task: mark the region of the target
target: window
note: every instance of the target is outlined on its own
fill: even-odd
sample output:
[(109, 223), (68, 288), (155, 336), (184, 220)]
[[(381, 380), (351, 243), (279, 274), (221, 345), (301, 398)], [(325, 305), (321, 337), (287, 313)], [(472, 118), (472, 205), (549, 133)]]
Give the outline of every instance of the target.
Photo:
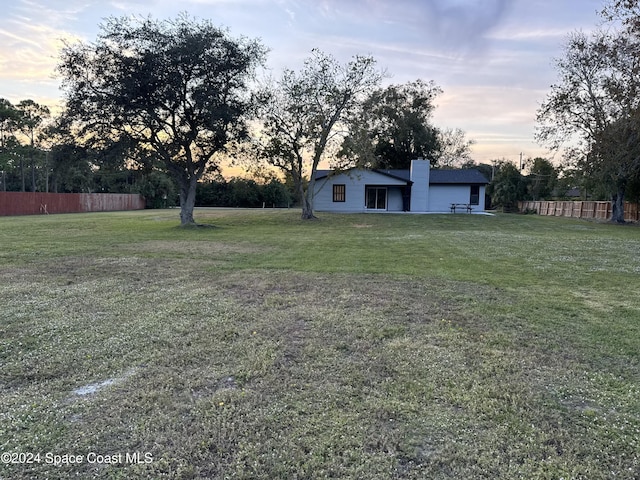
[(366, 187), (366, 208), (369, 209), (386, 210), (387, 206), (387, 187)]
[(481, 188), (477, 185), (472, 185), (470, 188), (470, 202), (468, 202), (472, 205), (479, 205), (480, 189)]
[(333, 186), (333, 202), (345, 202), (346, 200), (346, 185), (342, 184), (336, 184), (334, 185)]

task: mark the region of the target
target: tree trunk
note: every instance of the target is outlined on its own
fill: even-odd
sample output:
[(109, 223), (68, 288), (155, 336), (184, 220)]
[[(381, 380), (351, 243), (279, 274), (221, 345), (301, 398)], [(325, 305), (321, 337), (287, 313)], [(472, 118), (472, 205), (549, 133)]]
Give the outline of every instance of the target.
[(184, 181), (181, 186), (180, 203), (181, 210), (180, 214), (181, 222), (181, 226), (191, 226), (196, 225), (193, 215), (193, 212), (195, 203), (197, 179), (193, 176), (188, 180)]
[(624, 214), (624, 196), (625, 192), (623, 187), (619, 186), (616, 193), (612, 196), (612, 216), (611, 220), (612, 222), (621, 224), (625, 223)]
[(306, 220), (316, 219), (316, 218), (313, 212), (313, 191), (314, 187), (313, 176), (308, 185), (305, 193), (303, 182), (300, 178), (299, 185), (299, 191), (301, 202), (302, 210), (301, 219)]
[(314, 216), (312, 206), (309, 205), (305, 197), (303, 200), (302, 209), (302, 213), (301, 218), (304, 220), (316, 219), (317, 217)]

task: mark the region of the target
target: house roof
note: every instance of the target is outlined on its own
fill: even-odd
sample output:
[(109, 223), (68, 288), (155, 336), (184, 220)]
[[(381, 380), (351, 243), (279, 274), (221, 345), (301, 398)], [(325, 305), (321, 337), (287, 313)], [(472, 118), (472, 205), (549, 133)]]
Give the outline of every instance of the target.
[(488, 184), (489, 182), (480, 171), (473, 169), (432, 169), (430, 172), (430, 184)]
[(410, 170), (405, 170), (389, 169), (391, 170), (374, 169), (373, 171), (395, 178), (401, 180), (409, 182), (411, 181), (410, 174)]
[[(489, 182), (477, 169), (430, 169), (430, 184), (488, 184)], [(403, 181), (410, 182), (410, 170), (391, 170), (373, 169), (374, 172)], [(335, 172), (332, 170), (317, 170), (315, 180), (326, 177)]]
[(335, 172), (334, 170), (316, 170), (315, 177), (316, 180), (327, 177), (332, 173), (336, 173)]
[[(367, 169), (369, 170), (394, 179), (409, 183), (412, 183), (410, 177), (409, 170), (391, 170), (371, 169)], [(343, 171), (325, 170), (317, 170), (316, 172), (315, 179), (318, 180), (329, 176), (332, 174), (337, 174), (346, 173), (350, 172), (354, 170), (362, 170), (357, 168), (351, 168)]]

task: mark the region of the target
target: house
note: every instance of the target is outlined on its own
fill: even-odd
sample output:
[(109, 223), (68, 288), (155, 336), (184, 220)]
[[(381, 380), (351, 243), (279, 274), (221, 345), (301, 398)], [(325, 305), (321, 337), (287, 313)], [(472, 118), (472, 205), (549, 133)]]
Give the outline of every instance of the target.
[(319, 211), (342, 212), (451, 212), (456, 204), (455, 211), (472, 212), (482, 212), (485, 207), (485, 191), (488, 181), (479, 171), (472, 169), (447, 170), (431, 169), (429, 160), (412, 160), (410, 170), (351, 169), (341, 172), (326, 170), (317, 171), (314, 184), (314, 210)]

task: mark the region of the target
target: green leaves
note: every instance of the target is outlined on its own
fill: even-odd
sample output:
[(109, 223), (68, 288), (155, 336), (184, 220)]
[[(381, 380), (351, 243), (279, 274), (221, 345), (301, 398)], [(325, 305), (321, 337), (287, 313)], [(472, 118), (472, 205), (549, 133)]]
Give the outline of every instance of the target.
[(311, 186), (318, 165), (328, 151), (337, 147), (346, 134), (343, 126), (354, 113), (362, 99), (381, 81), (382, 75), (375, 67), (375, 60), (370, 57), (356, 56), (350, 61), (342, 65), (332, 56), (314, 49), (299, 73), (286, 68), (279, 80), (273, 81), (264, 87), (258, 96), (264, 100), (259, 113), (262, 120), (262, 138), (256, 146), (256, 157), (292, 175), (303, 206), (303, 218), (313, 218), (312, 186), (308, 188), (304, 178), (309, 175)]
[(362, 103), (356, 115), (350, 119), (350, 134), (342, 144), (340, 156), (351, 161), (377, 168), (407, 168), (412, 159), (421, 158), (435, 158), (439, 149), (438, 131), (431, 124), (431, 116), (435, 106), (433, 101), (443, 91), (432, 82), (417, 80), (406, 84), (394, 85), (373, 91)]
[(128, 138), (135, 144), (151, 151), (174, 176), (181, 189), (182, 222), (193, 222), (192, 213), (196, 183), (215, 162), (215, 155), (224, 151), (230, 143), (244, 141), (247, 136), (246, 115), (251, 112), (249, 85), (257, 67), (264, 61), (266, 50), (259, 41), (231, 37), (228, 32), (215, 26), (209, 21), (197, 21), (184, 14), (173, 20), (157, 21), (150, 18), (112, 17), (105, 22), (95, 43), (70, 45), (63, 50), (59, 71), (63, 77), (68, 99), (68, 115), (84, 126), (86, 130), (100, 137)]
[[(555, 150), (564, 148), (567, 163), (581, 171), (583, 176), (616, 201), (613, 216), (615, 221), (623, 222), (622, 205), (627, 185), (640, 176), (640, 158), (637, 139), (637, 123), (640, 109), (640, 58), (638, 46), (637, 2), (611, 1), (603, 11), (603, 16), (611, 23), (606, 31), (598, 30), (591, 34), (576, 32), (569, 37), (562, 57), (556, 61), (559, 77), (558, 83), (552, 86), (549, 94), (537, 113), (538, 130), (536, 134), (537, 140)], [(622, 27), (612, 22), (619, 19), (623, 20)]]

